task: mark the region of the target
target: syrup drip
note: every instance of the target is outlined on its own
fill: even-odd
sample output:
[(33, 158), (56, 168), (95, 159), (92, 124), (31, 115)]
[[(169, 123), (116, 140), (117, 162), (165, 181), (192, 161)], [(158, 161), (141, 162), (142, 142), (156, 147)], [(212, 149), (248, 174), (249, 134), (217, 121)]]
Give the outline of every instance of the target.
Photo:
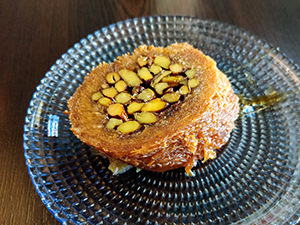
[[(257, 113), (270, 107), (278, 103), (284, 99), (286, 95), (282, 93), (279, 93), (275, 91), (271, 91), (270, 94), (258, 96), (256, 97), (246, 97), (242, 95), (238, 95), (240, 101), (241, 115), (247, 115), (253, 113)], [(253, 109), (249, 111), (249, 108)]]

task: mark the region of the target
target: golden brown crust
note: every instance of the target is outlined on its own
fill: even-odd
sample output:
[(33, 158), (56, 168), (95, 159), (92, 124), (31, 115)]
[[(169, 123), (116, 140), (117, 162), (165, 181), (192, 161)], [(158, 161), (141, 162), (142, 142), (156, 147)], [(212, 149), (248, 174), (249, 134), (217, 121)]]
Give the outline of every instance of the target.
[[(127, 54), (119, 57), (114, 63), (110, 64), (103, 63), (96, 67), (91, 73), (86, 76), (85, 80), (68, 102), (71, 124), (73, 133), (84, 142), (94, 147), (108, 156), (122, 160), (134, 166), (155, 171), (163, 171), (180, 167), (186, 167), (188, 172), (196, 160), (204, 158), (204, 160), (215, 157), (215, 151), (227, 142), (230, 134), (234, 126), (234, 122), (238, 115), (238, 98), (234, 93), (226, 76), (216, 68), (216, 63), (211, 58), (186, 43), (171, 45), (165, 48), (141, 45), (132, 55)], [(142, 131), (134, 134), (121, 136), (117, 133), (108, 131), (103, 124), (106, 119), (105, 109), (92, 102), (91, 95), (99, 90), (105, 79), (105, 75), (110, 72), (116, 72), (122, 69), (134, 70), (138, 68), (137, 59), (141, 55), (145, 56), (166, 55), (175, 63), (180, 63), (187, 68), (195, 68), (197, 72), (196, 76), (201, 84), (194, 90), (193, 94), (189, 95), (181, 105), (170, 113), (167, 117), (148, 127)]]

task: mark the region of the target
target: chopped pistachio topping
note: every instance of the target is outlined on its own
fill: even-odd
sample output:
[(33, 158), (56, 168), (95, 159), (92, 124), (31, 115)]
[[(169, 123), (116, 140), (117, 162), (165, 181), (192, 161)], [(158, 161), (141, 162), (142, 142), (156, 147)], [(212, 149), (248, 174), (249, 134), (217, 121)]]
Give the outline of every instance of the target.
[(196, 70), (195, 69), (192, 69), (188, 70), (185, 72), (186, 76), (190, 79), (194, 78), (195, 73), (196, 75)]
[(129, 70), (123, 69), (124, 70), (120, 70), (119, 73), (122, 78), (128, 85), (133, 87), (135, 86), (139, 86), (141, 82), (141, 81), (135, 72)]
[(194, 79), (190, 79), (188, 82), (188, 86), (191, 88), (194, 88), (199, 85), (199, 80), (195, 78), (192, 78)]
[(180, 94), (176, 92), (172, 92), (174, 93), (167, 93), (162, 96), (162, 100), (163, 100), (170, 103), (174, 103), (178, 101), (180, 97)]
[(100, 98), (98, 101), (98, 103), (104, 106), (109, 106), (112, 102), (112, 100), (106, 97), (102, 97), (104, 98)]
[(93, 93), (91, 97), (92, 101), (98, 102), (100, 107), (105, 107), (108, 117), (106, 128), (112, 131), (119, 132), (123, 134), (129, 134), (140, 131), (144, 126), (148, 126), (159, 121), (160, 115), (167, 107), (172, 107), (173, 104), (183, 101), (189, 93), (200, 84), (197, 74), (197, 70), (193, 68), (187, 68), (183, 64), (173, 61), (167, 56), (160, 55), (152, 57), (141, 56), (137, 58), (136, 67), (134, 70), (124, 69), (106, 74), (106, 81), (101, 85), (101, 90)]
[(162, 95), (164, 90), (168, 88), (169, 87), (168, 83), (160, 82), (162, 83), (157, 83), (154, 88), (155, 88), (155, 91), (160, 95)]
[(109, 84), (113, 84), (120, 80), (120, 77), (118, 73), (112, 72), (113, 73), (108, 73), (106, 77), (106, 79)]
[(155, 97), (155, 94), (153, 90), (149, 88), (145, 89), (141, 92), (141, 93), (137, 95), (137, 99), (142, 100), (145, 102), (149, 101)]
[(136, 112), (140, 111), (144, 104), (144, 103), (133, 102), (129, 104), (127, 108), (128, 114), (132, 114)]
[(127, 86), (127, 84), (122, 80), (119, 81), (114, 85), (116, 90), (119, 92), (122, 92), (126, 90)]
[(183, 76), (178, 75), (176, 76), (170, 76), (162, 78), (161, 82), (162, 80), (162, 82), (173, 83), (179, 83), (179, 82), (184, 80), (186, 78)]
[(166, 107), (167, 103), (158, 98), (156, 98), (149, 102), (145, 103), (145, 104), (141, 109), (141, 111), (148, 111), (155, 112), (160, 111)]
[(126, 92), (122, 92), (115, 96), (115, 101), (118, 103), (124, 104), (128, 103), (131, 99), (131, 95), (130, 94)]
[(146, 65), (147, 63), (147, 57), (141, 56), (137, 59), (138, 64), (141, 66), (141, 67)]
[(174, 64), (170, 66), (170, 71), (171, 69), (172, 73), (178, 73), (182, 72), (183, 68), (184, 67), (180, 64), (176, 64), (178, 63)]
[(185, 85), (184, 85), (180, 87), (179, 91), (181, 95), (185, 95), (189, 93), (189, 88)]
[(150, 80), (154, 77), (153, 76), (150, 72), (146, 67), (142, 67), (139, 71), (138, 69), (138, 74), (140, 78), (146, 81)]
[(133, 132), (139, 129), (140, 125), (140, 123), (136, 121), (128, 121), (126, 122), (125, 122), (118, 126), (117, 130), (124, 134), (128, 134)]
[(158, 56), (154, 59), (154, 63), (164, 68), (165, 69), (169, 69), (169, 64), (170, 66), (171, 62), (169, 58), (165, 56)]
[(118, 103), (116, 104), (112, 104), (108, 106), (107, 111), (109, 115), (113, 117), (116, 116), (117, 116), (123, 120), (127, 120), (127, 118), (128, 118), (125, 110), (123, 105)]
[(101, 92), (97, 92), (92, 95), (92, 100), (95, 101), (99, 100), (102, 96)]
[(107, 128), (111, 130), (112, 129), (113, 129), (117, 126), (118, 126), (124, 122), (120, 119), (110, 118), (106, 126), (107, 126)]
[(161, 74), (156, 77), (153, 81), (153, 85), (154, 85), (158, 83), (165, 77), (170, 75), (171, 73), (171, 71), (163, 71)]
[(117, 95), (118, 94), (117, 90), (113, 87), (111, 87), (109, 88), (103, 89), (102, 91), (103, 95), (110, 98), (114, 98), (116, 94)]
[(149, 69), (154, 75), (155, 75), (162, 71), (162, 68), (159, 66), (153, 64)]
[(144, 123), (145, 124), (155, 123), (157, 120), (157, 119), (156, 115), (150, 112), (143, 112), (139, 113), (136, 113), (134, 116), (137, 121), (142, 124)]

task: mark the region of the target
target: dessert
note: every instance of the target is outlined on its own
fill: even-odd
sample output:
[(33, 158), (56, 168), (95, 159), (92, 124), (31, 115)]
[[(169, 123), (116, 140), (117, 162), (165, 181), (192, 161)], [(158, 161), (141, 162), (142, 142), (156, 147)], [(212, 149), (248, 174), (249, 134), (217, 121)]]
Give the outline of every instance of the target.
[(83, 83), (68, 101), (69, 115), (72, 131), (79, 139), (98, 150), (102, 154), (114, 160), (119, 160), (132, 166), (151, 171), (165, 171), (185, 166), (186, 173), (191, 174), (191, 169), (199, 159), (203, 161), (216, 158), (216, 149), (218, 149), (228, 141), (239, 112), (238, 97), (234, 94), (227, 76), (217, 69), (215, 61), (187, 43), (177, 43), (167, 46), (166, 48), (142, 45), (131, 54), (127, 54), (119, 57), (111, 64), (103, 63), (98, 66), (86, 76)]

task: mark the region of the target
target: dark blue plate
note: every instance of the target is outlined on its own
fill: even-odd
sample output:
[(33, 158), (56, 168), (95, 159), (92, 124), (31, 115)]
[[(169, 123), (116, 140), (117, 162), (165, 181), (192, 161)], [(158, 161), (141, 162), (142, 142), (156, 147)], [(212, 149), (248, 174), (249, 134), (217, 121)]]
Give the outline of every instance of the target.
[[(300, 221), (300, 103), (299, 92), (300, 88), (299, 69), (286, 57), (267, 43), (244, 31), (227, 24), (189, 17), (174, 16), (157, 16), (128, 20), (111, 25), (89, 35), (71, 48), (51, 67), (34, 94), (27, 113), (24, 130), (24, 145), (26, 162), (30, 176), (42, 200), (58, 220), (64, 224), (101, 224), (105, 223), (120, 224), (225, 224), (231, 223), (244, 224), (280, 224), (284, 223), (295, 224)], [(109, 163), (91, 148), (80, 141), (71, 133), (68, 117), (62, 113), (67, 107), (67, 100), (81, 83), (86, 73), (102, 61), (111, 62), (118, 56), (134, 49), (142, 44), (165, 46), (175, 42), (187, 42), (200, 49), (217, 61), (218, 67), (228, 75), (236, 93), (246, 96), (256, 96), (264, 94), (271, 90), (281, 93), (286, 93), (286, 97), (279, 103), (257, 113), (253, 112), (253, 107), (246, 108), (248, 114), (239, 118), (230, 140), (219, 152), (217, 159), (199, 165), (192, 170), (197, 174), (193, 177), (186, 176), (183, 169), (160, 173), (142, 171), (138, 173), (133, 169), (116, 177), (107, 169)]]

